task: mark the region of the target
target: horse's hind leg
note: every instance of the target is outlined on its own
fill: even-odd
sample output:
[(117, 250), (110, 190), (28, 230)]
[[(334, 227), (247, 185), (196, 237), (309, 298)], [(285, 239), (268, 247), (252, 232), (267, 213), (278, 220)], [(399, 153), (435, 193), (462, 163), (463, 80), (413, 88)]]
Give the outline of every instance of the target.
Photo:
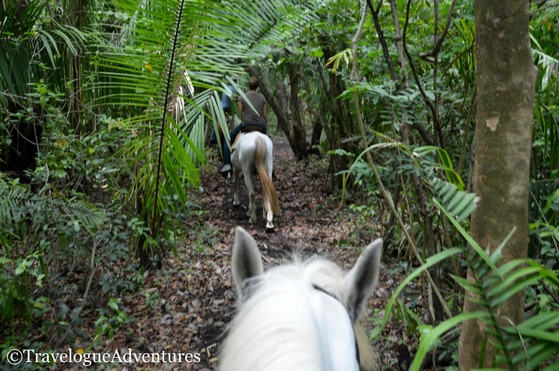
[(264, 218), (265, 218), (267, 222), (266, 227), (266, 232), (269, 233), (273, 233), (274, 231), (273, 218), (273, 213), (271, 205), (270, 206), (269, 202), (263, 207), (264, 211)]
[[(272, 206), (270, 200), (265, 204), (263, 210), (264, 214), (264, 218), (265, 218), (267, 222), (266, 227), (266, 233), (272, 233), (275, 231), (273, 223), (273, 218), (274, 214)], [(266, 170), (271, 181), (273, 178), (273, 144), (269, 143), (271, 144), (267, 147), (266, 166)]]
[(267, 223), (267, 228), (273, 228), (273, 214), (272, 207), (269, 201), (263, 201), (263, 218), (266, 219)]
[(256, 218), (255, 203), (255, 195), (254, 191), (250, 191), (249, 194), (249, 210), (247, 214), (250, 218), (249, 220), (251, 224), (257, 223), (256, 222)]
[(243, 173), (246, 187), (248, 192), (249, 204), (247, 215), (250, 219), (249, 220), (251, 224), (257, 223), (256, 222), (255, 199), (255, 193), (252, 184), (251, 176), (252, 172), (252, 168), (243, 168)]
[(233, 173), (234, 189), (233, 202), (233, 206), (239, 206), (240, 203), (239, 198), (239, 180), (241, 173), (240, 171), (234, 169)]

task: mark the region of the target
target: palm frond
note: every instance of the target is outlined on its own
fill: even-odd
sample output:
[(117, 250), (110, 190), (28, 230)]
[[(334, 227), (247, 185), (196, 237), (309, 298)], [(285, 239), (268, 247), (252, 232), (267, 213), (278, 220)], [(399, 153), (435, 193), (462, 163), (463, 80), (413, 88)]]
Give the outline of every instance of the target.
[(0, 227), (8, 229), (13, 225), (19, 223), (24, 218), (26, 214), (22, 209), (21, 205), (23, 205), (28, 201), (31, 196), (31, 193), (28, 187), (23, 186), (18, 183), (18, 180), (13, 180), (9, 181), (2, 176), (0, 176)]
[(416, 278), (429, 269), (442, 261), (458, 254), (462, 252), (463, 250), (459, 248), (449, 248), (426, 259), (425, 264), (415, 270), (405, 278), (394, 292), (391, 298), (389, 299), (385, 308), (385, 313), (383, 319), (382, 326), (384, 327), (387, 323), (392, 313), (392, 311), (395, 302), (406, 286)]
[(111, 30), (105, 36), (105, 42), (97, 47), (100, 56), (96, 58), (97, 77), (89, 88), (97, 94), (97, 104), (114, 109), (119, 116), (128, 118), (127, 127), (132, 133), (131, 140), (120, 152), (126, 160), (137, 165), (134, 189), (142, 209), (139, 213), (150, 220), (145, 220), (155, 240), (161, 223), (162, 211), (166, 206), (166, 199), (177, 197), (182, 205), (186, 204), (185, 192), (189, 185), (196, 186), (199, 182), (198, 165), (204, 161), (204, 134), (206, 121), (210, 121), (216, 129), (218, 125), (227, 130), (218, 92), (224, 91), (223, 81), (226, 76), (244, 75), (244, 65), (238, 62), (263, 57), (266, 48), (260, 46), (277, 41), (286, 35), (281, 26), (282, 4), (272, 0), (225, 2), (201, 2), (182, 0), (163, 0), (156, 2), (141, 0), (115, 0), (112, 5), (124, 15), (122, 24), (99, 25), (100, 29)]
[(459, 223), (438, 201), (434, 200), (435, 204), (448, 218), (457, 229), (467, 240), (473, 248), (474, 254), (467, 259), (468, 264), (474, 277), (473, 281), (454, 276), (455, 281), (464, 287), (471, 295), (471, 300), (480, 306), (483, 310), (456, 316), (440, 324), (434, 328), (428, 328), (422, 336), (418, 352), (412, 365), (412, 370), (419, 370), (426, 354), (437, 342), (441, 335), (465, 320), (476, 319), (482, 321), (491, 337), (490, 341), (496, 350), (495, 363), (506, 365), (510, 369), (525, 369), (532, 370), (547, 365), (556, 358), (559, 350), (559, 312), (541, 312), (517, 325), (502, 322), (495, 314), (495, 309), (506, 300), (527, 288), (543, 282), (552, 286), (555, 290), (559, 289), (559, 279), (554, 272), (529, 259), (519, 259), (497, 266), (501, 258), (501, 251), (505, 247), (508, 236), (491, 255), (473, 240), (462, 228)]
[[(0, 53), (0, 72), (3, 79), (0, 83), (3, 90), (8, 88), (13, 95), (24, 95), (26, 90), (22, 84), (30, 79), (37, 79), (42, 76), (38, 68), (39, 63), (45, 63), (51, 66), (53, 70), (60, 70), (60, 58), (64, 57), (64, 53), (67, 49), (70, 55), (75, 56), (84, 45), (86, 36), (83, 32), (70, 25), (62, 25), (55, 22), (47, 23), (42, 23), (41, 18), (45, 8), (46, 0), (33, 0), (21, 8), (17, 2), (1, 2), (0, 7), (4, 12), (3, 20), (0, 24), (0, 40), (3, 46)], [(34, 69), (33, 73), (29, 73), (29, 69)]]
[(102, 223), (105, 218), (104, 212), (90, 203), (84, 200), (74, 198), (66, 201), (61, 205), (61, 210), (63, 214), (65, 214), (66, 218), (79, 221), (85, 228), (90, 229), (98, 227)]
[(470, 216), (474, 210), (479, 199), (475, 194), (462, 191), (455, 184), (444, 181), (434, 176), (431, 180), (435, 192), (440, 202), (449, 213), (460, 223)]
[[(49, 187), (45, 187), (36, 194), (30, 191), (28, 186), (19, 184), (17, 179), (12, 181), (0, 177), (0, 228), (9, 232), (11, 238), (17, 238), (39, 230), (48, 225), (66, 221), (70, 223), (78, 221), (84, 228), (92, 230), (100, 226), (106, 215), (103, 211), (85, 200), (76, 198), (68, 199), (56, 192), (48, 196), (44, 195), (49, 191)], [(44, 210), (49, 210), (48, 220)]]
[(532, 52), (537, 61), (537, 64), (542, 68), (543, 72), (541, 79), (541, 89), (543, 90), (547, 88), (547, 87), (553, 79), (559, 77), (559, 60), (541, 51), (542, 50), (533, 49)]

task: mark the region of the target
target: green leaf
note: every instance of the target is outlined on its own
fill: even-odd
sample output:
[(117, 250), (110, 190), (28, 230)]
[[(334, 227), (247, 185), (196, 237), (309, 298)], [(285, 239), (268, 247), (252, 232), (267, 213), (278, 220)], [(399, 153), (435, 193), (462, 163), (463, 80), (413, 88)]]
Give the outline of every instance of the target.
[(438, 199), (433, 199), (434, 204), (445, 214), (454, 226), (476, 252), (478, 255), (485, 263), (489, 269), (497, 270), (495, 265), (487, 254), (477, 243), (463, 228), (455, 218), (450, 215), (446, 210), (437, 200)]
[(438, 342), (440, 336), (467, 320), (481, 319), (489, 317), (488, 313), (482, 311), (472, 312), (460, 314), (449, 319), (443, 322), (434, 328), (430, 329), (424, 326), (421, 334), (419, 347), (417, 351), (410, 369), (413, 371), (422, 369), (420, 368), (426, 355)]
[(435, 146), (423, 146), (415, 148), (414, 153), (419, 156), (423, 156), (427, 153), (434, 151), (436, 152), (441, 163), (440, 167), (444, 172), (447, 177), (447, 181), (456, 186), (459, 191), (463, 191), (464, 187), (463, 181), (461, 177), (454, 169), (449, 155), (447, 151), (439, 147)]
[(15, 271), (15, 275), (18, 276), (27, 271), (29, 267), (31, 267), (33, 263), (30, 261), (26, 259), (23, 259), (18, 266)]
[(475, 194), (463, 192), (454, 184), (446, 182), (435, 177), (431, 179), (434, 190), (440, 199), (441, 203), (450, 214), (460, 223), (470, 216), (470, 215), (476, 207), (476, 204), (478, 199)]
[(394, 303), (400, 294), (409, 283), (432, 266), (450, 257), (458, 254), (464, 251), (459, 248), (450, 248), (428, 258), (423, 265), (407, 276), (400, 284), (394, 292), (392, 296), (388, 301), (385, 310), (385, 312), (382, 323), (383, 328), (386, 324), (391, 314)]

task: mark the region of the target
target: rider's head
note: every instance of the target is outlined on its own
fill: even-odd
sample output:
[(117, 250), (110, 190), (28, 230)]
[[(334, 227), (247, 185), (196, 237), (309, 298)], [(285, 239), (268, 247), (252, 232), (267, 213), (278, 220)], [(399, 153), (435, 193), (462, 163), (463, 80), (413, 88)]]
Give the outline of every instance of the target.
[(248, 83), (248, 86), (250, 90), (254, 90), (258, 89), (259, 85), (259, 80), (257, 76), (251, 76)]

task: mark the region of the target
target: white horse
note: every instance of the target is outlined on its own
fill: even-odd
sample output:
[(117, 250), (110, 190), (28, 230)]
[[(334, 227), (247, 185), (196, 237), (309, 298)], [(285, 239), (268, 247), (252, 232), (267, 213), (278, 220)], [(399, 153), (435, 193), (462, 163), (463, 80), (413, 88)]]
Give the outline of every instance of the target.
[(383, 240), (378, 239), (369, 245), (360, 256), (355, 265), (346, 276), (336, 264), (329, 261), (318, 259), (278, 266), (264, 273), (260, 253), (254, 240), (244, 229), (237, 227), (232, 259), (233, 278), (238, 292), (238, 312), (231, 325), (220, 354), (220, 371), (356, 371), (360, 369), (370, 370), (374, 368), (373, 352), (357, 322), (377, 283)]
[(273, 164), (273, 145), (271, 139), (266, 135), (256, 131), (247, 133), (239, 133), (239, 137), (237, 141), (236, 148), (232, 154), (231, 161), (233, 166), (234, 194), (233, 206), (239, 205), (239, 177), (243, 175), (249, 198), (249, 206), (247, 214), (250, 218), (250, 223), (256, 223), (255, 198), (255, 193), (252, 184), (252, 175), (255, 169), (260, 179), (263, 196), (263, 211), (264, 217), (267, 221), (266, 228), (267, 232), (274, 232), (273, 215), (279, 215), (280, 213), (278, 198), (276, 190), (272, 180)]

